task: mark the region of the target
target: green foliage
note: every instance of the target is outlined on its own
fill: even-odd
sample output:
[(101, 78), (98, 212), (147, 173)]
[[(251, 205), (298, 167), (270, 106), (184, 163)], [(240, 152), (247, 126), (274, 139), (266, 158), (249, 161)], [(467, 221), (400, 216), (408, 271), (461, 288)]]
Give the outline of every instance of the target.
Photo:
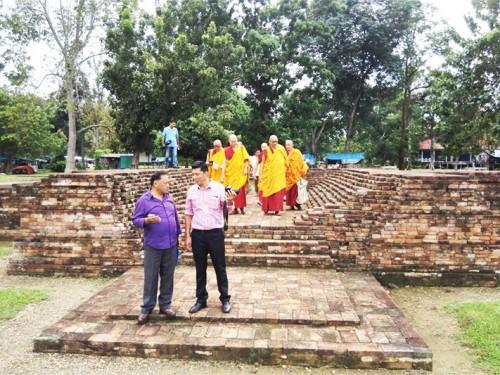
[(47, 166), (48, 169), (52, 171), (57, 173), (61, 173), (64, 172), (66, 164), (64, 155), (57, 155), (57, 156), (50, 160), (50, 161)]
[(496, 374), (500, 374), (500, 311), (500, 302), (486, 303), (466, 303), (455, 305), (447, 306), (447, 309), (455, 314), (462, 330), (460, 337), (476, 351), (480, 363), (492, 371)]
[(28, 304), (42, 301), (48, 298), (48, 294), (45, 290), (24, 288), (0, 288), (0, 320), (10, 319), (16, 316), (18, 312), (22, 310)]
[(0, 257), (8, 256), (12, 254), (13, 251), (12, 247), (6, 247), (0, 246)]
[(95, 149), (94, 152), (93, 157), (95, 161), (95, 169), (97, 170), (104, 169), (103, 165), (101, 165), (101, 161), (100, 156), (106, 154), (108, 154), (114, 152), (110, 149), (103, 148), (105, 149)]
[(37, 157), (54, 155), (62, 151), (64, 148), (65, 137), (60, 133), (55, 131), (54, 126), (49, 122), (53, 112), (53, 108), (49, 106), (42, 100), (32, 95), (12, 95), (3, 90), (0, 90), (0, 121), (3, 125), (0, 128), (0, 147), (2, 155), (9, 158), (24, 157)]

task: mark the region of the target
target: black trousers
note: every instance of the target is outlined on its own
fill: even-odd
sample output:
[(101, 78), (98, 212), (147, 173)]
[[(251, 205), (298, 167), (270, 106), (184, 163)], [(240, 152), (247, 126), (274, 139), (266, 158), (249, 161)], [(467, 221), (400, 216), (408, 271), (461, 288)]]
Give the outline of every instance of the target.
[(210, 255), (216, 275), (218, 288), (220, 295), (219, 299), (223, 302), (231, 300), (228, 291), (228, 280), (226, 270), (225, 255), (224, 232), (222, 228), (221, 229), (203, 230), (193, 229), (191, 234), (192, 240), (192, 248), (196, 271), (196, 292), (197, 302), (206, 303), (208, 297), (208, 293), (206, 287), (207, 255)]

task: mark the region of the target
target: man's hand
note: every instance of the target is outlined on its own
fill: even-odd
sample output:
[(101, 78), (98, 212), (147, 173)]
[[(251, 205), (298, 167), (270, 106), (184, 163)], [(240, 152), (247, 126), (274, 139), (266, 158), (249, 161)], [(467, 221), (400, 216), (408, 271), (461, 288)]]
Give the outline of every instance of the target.
[(227, 191), (227, 200), (228, 202), (232, 202), (235, 198), (237, 194), (234, 193), (234, 190), (229, 190), (231, 191)]
[(186, 251), (190, 251), (192, 250), (191, 247), (191, 238), (189, 234), (186, 234), (185, 239), (185, 249)]
[(158, 215), (150, 214), (145, 218), (144, 223), (147, 224), (152, 224), (161, 222), (161, 218)]

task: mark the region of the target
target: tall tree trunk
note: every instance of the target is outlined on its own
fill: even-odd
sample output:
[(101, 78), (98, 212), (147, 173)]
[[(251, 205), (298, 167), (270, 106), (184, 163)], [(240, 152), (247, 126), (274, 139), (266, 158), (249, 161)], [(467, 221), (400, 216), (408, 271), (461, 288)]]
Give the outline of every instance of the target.
[(132, 168), (134, 169), (138, 169), (140, 155), (140, 151), (134, 151), (132, 161)]
[(355, 117), (361, 96), (362, 96), (362, 85), (359, 90), (357, 95), (352, 104), (352, 109), (350, 114), (349, 119), (346, 135), (346, 139), (344, 148), (344, 152), (350, 152), (354, 129), (354, 125)]
[(411, 102), (411, 92), (409, 87), (405, 87), (404, 94), (402, 110), (401, 128), (400, 135), (400, 139), (398, 151), (398, 169), (402, 170), (406, 169), (407, 165), (406, 159), (407, 155), (408, 143), (408, 137), (409, 117)]
[(66, 92), (66, 98), (67, 104), (66, 106), (68, 114), (68, 132), (67, 155), (65, 169), (65, 173), (70, 173), (75, 170), (76, 142), (77, 135), (76, 130), (76, 107), (74, 95), (74, 90), (73, 71), (71, 67), (67, 67), (67, 71), (64, 77), (64, 85)]

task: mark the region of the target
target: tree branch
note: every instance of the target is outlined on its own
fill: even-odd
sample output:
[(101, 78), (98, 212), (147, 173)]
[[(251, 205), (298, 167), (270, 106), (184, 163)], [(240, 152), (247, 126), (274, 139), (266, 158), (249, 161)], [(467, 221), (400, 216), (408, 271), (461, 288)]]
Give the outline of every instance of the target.
[(60, 75), (56, 73), (51, 73), (47, 74), (42, 78), (40, 82), (35, 88), (35, 90), (38, 90), (43, 83), (46, 78), (50, 76), (55, 76), (61, 79), (63, 79), (64, 78)]
[(86, 57), (80, 61), (75, 64), (78, 65), (78, 66), (82, 64), (86, 61), (94, 57), (103, 55), (106, 53), (104, 52), (99, 52), (99, 53), (91, 55)]
[(63, 57), (66, 57), (65, 49), (61, 43), (61, 42), (54, 27), (52, 20), (48, 12), (47, 4), (47, 0), (41, 1), (43, 0), (39, 0), (39, 2), (42, 7), (44, 14), (44, 16), (47, 22), (55, 40), (61, 50), (61, 52), (63, 55)]
[(90, 125), (85, 127), (78, 130), (77, 133), (78, 134), (82, 133), (90, 129), (95, 128), (109, 128), (109, 126), (101, 124), (93, 124), (95, 125)]

